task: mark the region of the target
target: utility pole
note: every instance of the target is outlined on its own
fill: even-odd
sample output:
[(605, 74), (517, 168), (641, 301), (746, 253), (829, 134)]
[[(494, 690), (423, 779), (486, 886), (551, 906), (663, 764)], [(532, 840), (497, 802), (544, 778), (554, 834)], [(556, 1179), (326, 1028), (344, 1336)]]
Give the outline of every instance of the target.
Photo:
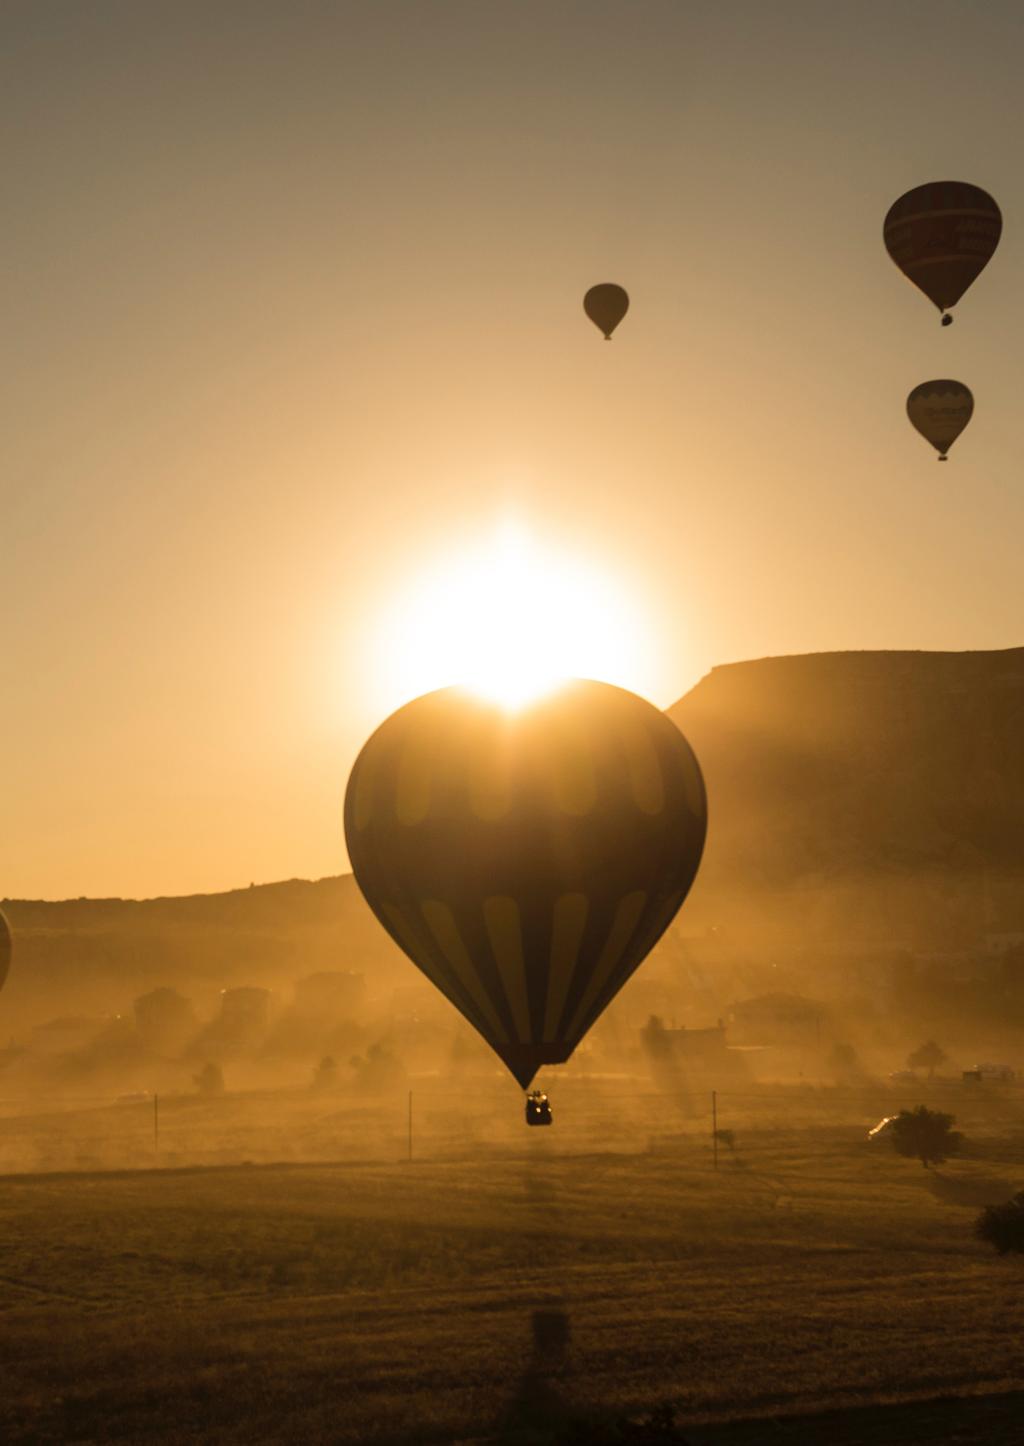
[(413, 1121), (412, 1109), (413, 1095), (411, 1089), (408, 1094), (408, 1161), (411, 1162), (413, 1158)]
[(713, 1133), (713, 1165), (716, 1172), (718, 1169), (718, 1145), (717, 1122), (717, 1091), (712, 1089), (712, 1111)]
[(159, 1163), (159, 1101), (158, 1094), (154, 1093), (154, 1114), (153, 1118), (154, 1124), (154, 1154), (156, 1163)]

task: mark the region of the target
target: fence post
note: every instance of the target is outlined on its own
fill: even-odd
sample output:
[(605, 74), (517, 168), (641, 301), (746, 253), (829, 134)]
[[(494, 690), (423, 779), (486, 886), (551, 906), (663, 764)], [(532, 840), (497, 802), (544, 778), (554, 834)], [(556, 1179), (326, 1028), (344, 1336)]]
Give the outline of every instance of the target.
[(717, 1172), (718, 1168), (718, 1144), (717, 1121), (717, 1091), (712, 1089), (712, 1111), (713, 1133), (713, 1167)]

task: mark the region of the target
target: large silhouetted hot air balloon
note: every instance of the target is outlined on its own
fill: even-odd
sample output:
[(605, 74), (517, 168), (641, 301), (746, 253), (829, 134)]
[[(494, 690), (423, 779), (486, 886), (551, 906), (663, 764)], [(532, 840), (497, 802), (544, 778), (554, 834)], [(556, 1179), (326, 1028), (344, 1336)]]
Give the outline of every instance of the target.
[(942, 311), (944, 326), (953, 319), (944, 313), (957, 302), (989, 261), (1001, 237), (1002, 219), (998, 205), (986, 191), (967, 183), (943, 181), (917, 187), (898, 198), (886, 215), (883, 234), (887, 250), (898, 267)]
[(12, 937), (8, 922), (4, 914), (0, 910), (0, 989), (2, 989), (9, 970), (12, 952)]
[(952, 380), (933, 380), (919, 385), (912, 390), (907, 399), (907, 414), (912, 424), (939, 452), (939, 460), (944, 462), (949, 448), (967, 425), (973, 413), (974, 401), (970, 390), (960, 382)]
[(605, 340), (610, 340), (612, 334), (627, 312), (629, 305), (629, 296), (622, 287), (613, 283), (603, 283), (591, 287), (585, 294), (583, 304), (587, 316), (603, 333)]
[(345, 802), (345, 833), (355, 878), (374, 913), (400, 947), (492, 1046), (524, 1089), (543, 1065), (562, 1063), (661, 936), (685, 898), (698, 869), (706, 831), (706, 801), (701, 771), (687, 742), (667, 716), (632, 693), (603, 683), (575, 680), (515, 714), (457, 687), (422, 696), (396, 712), (370, 737), (353, 766)]

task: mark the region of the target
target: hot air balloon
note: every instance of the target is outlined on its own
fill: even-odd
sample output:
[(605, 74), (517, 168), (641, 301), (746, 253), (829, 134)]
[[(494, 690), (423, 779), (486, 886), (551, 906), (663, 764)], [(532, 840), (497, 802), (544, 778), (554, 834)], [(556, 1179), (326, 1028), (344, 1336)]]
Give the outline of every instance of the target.
[(973, 413), (974, 401), (970, 390), (960, 382), (952, 380), (934, 380), (921, 384), (913, 389), (907, 399), (907, 414), (912, 424), (939, 452), (939, 460), (944, 462), (949, 448), (967, 425)]
[(944, 181), (916, 187), (899, 198), (887, 212), (883, 231), (885, 244), (891, 258), (901, 270), (941, 310), (943, 326), (951, 323), (947, 310), (956, 304), (990, 259), (999, 243), (1003, 221), (998, 205), (986, 191), (967, 183)]
[(454, 686), (428, 694), (399, 709), (367, 740), (352, 769), (345, 800), (345, 834), (355, 878), (372, 910), (398, 945), (489, 1043), (525, 1091), (541, 1066), (563, 1063), (667, 928), (686, 896), (698, 870), (706, 832), (706, 797), (699, 765), (685, 738), (664, 714), (634, 694), (603, 683), (575, 679), (516, 714)]
[(4, 914), (0, 910), (0, 989), (2, 989), (9, 970), (12, 953), (12, 937), (8, 922)]
[(591, 287), (585, 294), (583, 304), (587, 317), (602, 331), (605, 340), (610, 340), (612, 334), (627, 312), (629, 305), (629, 296), (622, 287), (613, 283), (603, 283)]

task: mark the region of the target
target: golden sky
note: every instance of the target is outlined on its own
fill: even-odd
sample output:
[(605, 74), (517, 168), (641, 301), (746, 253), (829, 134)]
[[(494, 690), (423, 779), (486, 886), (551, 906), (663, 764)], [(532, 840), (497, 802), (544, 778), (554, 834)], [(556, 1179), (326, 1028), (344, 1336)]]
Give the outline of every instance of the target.
[[(368, 0), (360, 4), (237, 0), (22, 0), (0, 18), (0, 132), (4, 136), (2, 565), (0, 577), (4, 826), (0, 840), (0, 896), (146, 895), (208, 890), (345, 868), (340, 809), (349, 767), (367, 734), (404, 696), (391, 654), (396, 604), (423, 630), (415, 601), (513, 519), (543, 555), (602, 580), (637, 634), (630, 684), (666, 706), (716, 663), (769, 654), (848, 648), (988, 648), (1019, 645), (1024, 491), (1018, 454), (1023, 236), (1024, 12), (1018, 3), (617, 0)], [(1002, 246), (948, 327), (890, 263), (880, 240), (885, 209), (907, 187), (945, 177), (972, 181), (995, 194), (1006, 218)], [(905, 420), (904, 397), (917, 382), (950, 375), (973, 388), (975, 417), (943, 468)], [(627, 286), (633, 307), (609, 346), (582, 315), (582, 291), (609, 279)]]

